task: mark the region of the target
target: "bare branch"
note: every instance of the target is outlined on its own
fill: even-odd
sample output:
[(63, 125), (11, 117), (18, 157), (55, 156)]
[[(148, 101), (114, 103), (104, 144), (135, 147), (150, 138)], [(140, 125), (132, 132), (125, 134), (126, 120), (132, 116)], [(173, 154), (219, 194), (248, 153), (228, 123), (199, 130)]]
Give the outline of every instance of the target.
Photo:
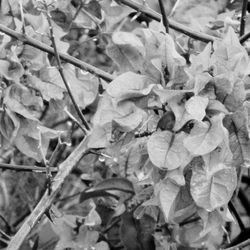
[(242, 242), (232, 247), (230, 247), (222, 250), (234, 250), (243, 248), (250, 245), (250, 239), (247, 240)]
[[(207, 35), (207, 34), (195, 31), (173, 20), (169, 19), (168, 18), (169, 23), (169, 27), (190, 37), (207, 43), (210, 42), (212, 42), (216, 40), (219, 40), (220, 39), (209, 35)], [(119, 2), (132, 8), (139, 12), (143, 13), (154, 20), (158, 21), (159, 23), (161, 20), (161, 15), (145, 5), (141, 4), (138, 3), (132, 0), (119, 0)]]
[[(40, 50), (50, 54), (55, 55), (54, 49), (46, 44), (39, 41), (21, 33), (15, 31), (1, 24), (0, 25), (0, 32), (4, 33), (18, 40), (24, 42), (22, 43), (27, 44)], [(111, 82), (114, 78), (112, 75), (106, 72), (80, 60), (76, 58), (63, 53), (58, 52), (60, 58), (66, 62), (67, 62), (81, 69), (89, 72), (94, 75), (98, 76), (106, 81)]]
[(163, 24), (165, 28), (167, 34), (168, 32), (169, 34), (169, 23), (166, 13), (163, 2), (162, 0), (158, 0), (159, 2), (160, 9), (161, 11)]
[[(44, 173), (46, 172), (46, 168), (42, 167), (30, 166), (22, 165), (8, 164), (4, 163), (0, 163), (0, 169), (5, 169), (17, 171), (26, 171), (31, 172)], [(51, 172), (57, 172), (57, 169), (55, 168), (51, 168)]]
[(44, 2), (44, 4), (46, 11), (48, 23), (49, 23), (50, 37), (52, 43), (53, 49), (54, 47), (55, 56), (59, 72), (66, 88), (74, 107), (77, 113), (83, 124), (86, 128), (88, 130), (90, 130), (90, 127), (84, 116), (81, 111), (75, 99), (71, 90), (71, 88), (64, 74), (64, 71), (61, 62), (60, 55), (59, 57), (57, 46), (55, 40), (53, 27), (50, 14), (48, 8), (46, 4), (46, 2)]
[(242, 9), (241, 17), (240, 30), (240, 36), (243, 36), (245, 32), (246, 16), (248, 1), (249, 0), (243, 0)]
[(88, 152), (87, 142), (88, 142), (87, 136), (79, 145), (64, 162), (59, 165), (59, 171), (55, 177), (52, 184), (52, 191), (50, 195), (46, 192), (30, 215), (23, 224), (16, 234), (12, 239), (8, 245), (7, 250), (18, 250), (29, 233), (35, 225), (40, 219), (47, 209), (49, 209), (57, 195), (60, 191), (63, 183), (68, 175), (69, 175), (73, 168), (82, 157), (84, 155)]
[(242, 44), (247, 41), (250, 37), (250, 32), (245, 34), (239, 38), (240, 43)]

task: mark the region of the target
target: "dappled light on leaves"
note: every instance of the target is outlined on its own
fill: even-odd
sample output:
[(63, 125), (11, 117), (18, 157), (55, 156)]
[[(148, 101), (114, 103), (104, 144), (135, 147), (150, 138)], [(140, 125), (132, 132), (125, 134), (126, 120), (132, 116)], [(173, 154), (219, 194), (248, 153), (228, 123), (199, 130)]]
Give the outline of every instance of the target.
[[(245, 172), (250, 166), (250, 139), (249, 135), (250, 95), (249, 26), (247, 10), (241, 7), (232, 8), (238, 1), (210, 0), (206, 2), (199, 0), (162, 1), (168, 16), (164, 23), (158, 1), (150, 0), (57, 0), (6, 0), (0, 2), (0, 163), (1, 174), (0, 198), (2, 202), (0, 214), (0, 248), (33, 250), (49, 248), (59, 250), (67, 248), (79, 250), (106, 250), (117, 249), (138, 250), (225, 249), (229, 244), (234, 244), (235, 221), (243, 232), (248, 232), (241, 220), (249, 211), (248, 193), (249, 177)], [(156, 12), (148, 7), (153, 6)]]

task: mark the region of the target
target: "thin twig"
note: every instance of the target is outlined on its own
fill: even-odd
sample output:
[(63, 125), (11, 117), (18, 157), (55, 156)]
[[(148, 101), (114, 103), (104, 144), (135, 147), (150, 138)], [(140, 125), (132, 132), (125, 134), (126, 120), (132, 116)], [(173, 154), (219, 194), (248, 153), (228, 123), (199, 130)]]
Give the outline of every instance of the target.
[(87, 11), (83, 8), (80, 10), (86, 15), (94, 22), (96, 26), (99, 30), (101, 33), (102, 31), (102, 30), (98, 20), (97, 19), (97, 18), (92, 15)]
[[(24, 171), (31, 172), (42, 173), (46, 173), (46, 168), (42, 167), (31, 166), (19, 165), (12, 164), (0, 163), (0, 169), (12, 170), (17, 171)], [(55, 168), (51, 168), (51, 172), (55, 173), (56, 171), (57, 173), (57, 169)]]
[(87, 134), (89, 132), (87, 131), (86, 130), (78, 121), (68, 110), (66, 106), (64, 109), (65, 112), (72, 121), (77, 124), (80, 129), (85, 133), (83, 134)]
[(163, 25), (164, 25), (166, 32), (167, 33), (169, 33), (169, 23), (166, 13), (163, 2), (162, 0), (158, 0), (162, 16)]
[(68, 30), (70, 30), (75, 19), (76, 19), (80, 12), (83, 5), (83, 1), (82, 0), (78, 7), (74, 15), (68, 28)]
[(230, 247), (222, 250), (234, 250), (242, 248), (247, 246), (250, 245), (250, 239), (247, 240), (242, 242), (232, 247)]
[(22, 0), (19, 0), (20, 11), (22, 24), (22, 33), (25, 34), (25, 22), (23, 8)]
[(89, 151), (87, 145), (88, 141), (87, 136), (64, 162), (59, 165), (59, 171), (55, 177), (52, 183), (52, 190), (51, 195), (46, 192), (41, 199), (35, 208), (27, 219), (23, 224), (16, 234), (12, 239), (9, 244), (7, 250), (18, 250), (29, 233), (42, 216), (46, 211), (52, 204), (57, 195), (60, 191), (63, 183), (68, 175), (69, 175), (73, 168), (82, 157), (84, 155)]
[[(220, 40), (219, 38), (208, 35), (204, 33), (198, 32), (191, 29), (186, 26), (179, 23), (173, 20), (169, 19), (168, 18), (169, 23), (169, 27), (190, 37), (207, 43), (209, 42), (213, 42), (216, 40)], [(162, 17), (161, 16), (161, 15), (145, 5), (139, 3), (132, 0), (119, 0), (119, 3), (121, 3), (130, 7), (142, 13), (156, 21), (160, 22)]]
[(2, 242), (6, 244), (7, 246), (9, 242), (9, 241), (4, 239), (1, 237), (0, 238), (0, 242)]
[(243, 0), (242, 7), (241, 19), (240, 26), (240, 36), (243, 36), (245, 32), (246, 16), (248, 1), (249, 0)]
[(1, 213), (0, 215), (0, 219), (4, 222), (5, 226), (7, 232), (11, 233), (12, 232), (12, 228), (8, 222)]
[(88, 130), (90, 130), (90, 127), (84, 116), (81, 111), (75, 99), (71, 90), (71, 88), (64, 74), (64, 73), (60, 58), (55, 40), (53, 28), (51, 20), (51, 17), (49, 12), (48, 7), (45, 1), (44, 0), (44, 4), (46, 11), (48, 23), (49, 23), (50, 37), (52, 43), (53, 49), (54, 47), (55, 57), (57, 62), (58, 68), (58, 70), (60, 74), (65, 86), (70, 97), (74, 107), (77, 113), (83, 124), (86, 128)]
[[(2, 24), (0, 24), (0, 32), (1, 32), (10, 36), (18, 40), (23, 42), (23, 43), (31, 46), (45, 52), (50, 54), (55, 55), (55, 52), (53, 48), (33, 38), (23, 34), (15, 31), (9, 28)], [(106, 81), (110, 82), (115, 79), (112, 75), (102, 70), (82, 61), (76, 58), (63, 53), (58, 52), (59, 57), (66, 62), (67, 62), (77, 67), (89, 72), (94, 75), (98, 76)]]
[(241, 231), (245, 231), (246, 230), (245, 226), (240, 217), (240, 216), (237, 211), (235, 207), (232, 202), (231, 200), (228, 204), (228, 206), (230, 210), (233, 214), (235, 218), (236, 219)]
[(7, 234), (1, 229), (0, 228), (0, 233), (9, 240), (12, 238)]
[[(49, 165), (44, 153), (41, 143), (40, 142), (39, 148), (43, 164), (45, 165), (46, 171), (46, 184), (48, 191), (49, 196), (51, 192), (52, 173), (51, 172), (50, 165)], [(42, 141), (41, 139), (40, 141)]]

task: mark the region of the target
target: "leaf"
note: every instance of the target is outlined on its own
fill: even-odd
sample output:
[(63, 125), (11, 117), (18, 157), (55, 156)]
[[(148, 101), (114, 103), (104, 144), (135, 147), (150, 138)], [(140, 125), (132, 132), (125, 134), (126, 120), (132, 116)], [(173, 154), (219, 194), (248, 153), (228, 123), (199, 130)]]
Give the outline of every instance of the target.
[(50, 139), (58, 136), (60, 132), (55, 131), (51, 129), (41, 126), (38, 125), (38, 122), (22, 118), (20, 118), (20, 126), (13, 141), (14, 145), (23, 153), (28, 156), (35, 159), (36, 161), (40, 162), (42, 159), (41, 150), (45, 156), (46, 155)]
[(5, 90), (4, 103), (9, 109), (29, 119), (36, 121), (37, 119), (40, 115), (43, 108), (43, 101), (41, 97), (37, 96), (36, 95), (35, 91), (33, 91), (29, 89), (24, 86), (16, 84), (12, 84)]
[(173, 112), (172, 111), (168, 111), (166, 112), (165, 112), (158, 122), (157, 127), (158, 128), (159, 128), (164, 131), (165, 130), (173, 131), (171, 130), (173, 129), (175, 122), (175, 117)]
[(207, 105), (207, 109), (206, 111), (208, 116), (212, 116), (216, 115), (220, 113), (229, 114), (229, 112), (224, 105), (220, 101), (216, 100), (209, 100), (208, 107)]
[(138, 37), (132, 33), (126, 32), (115, 32), (112, 36), (112, 42), (109, 42), (107, 49), (106, 47), (107, 53), (107, 55), (119, 66), (120, 72), (121, 73), (127, 72), (130, 71), (137, 73), (143, 73), (144, 71), (144, 62), (145, 50), (143, 45)]
[(62, 250), (66, 248), (64, 247), (73, 247), (74, 245), (72, 237), (73, 228), (76, 226), (76, 222), (77, 216), (71, 215), (64, 215), (60, 214), (60, 216), (56, 217), (53, 218), (53, 223), (51, 223), (51, 226), (55, 233), (59, 236), (59, 240), (55, 248), (57, 250)]
[(1, 146), (6, 147), (4, 146), (9, 146), (9, 143), (13, 143), (14, 138), (15, 138), (18, 131), (20, 127), (20, 121), (18, 117), (17, 118), (17, 114), (11, 111), (7, 108), (2, 112), (0, 114), (0, 128), (1, 136), (4, 138), (1, 138)]
[(207, 106), (208, 102), (208, 98), (207, 97), (195, 96), (192, 97), (187, 100), (186, 95), (181, 94), (174, 97), (168, 101), (168, 104), (171, 109), (174, 113), (176, 120), (174, 128), (174, 131), (177, 131), (185, 125), (188, 121), (193, 120), (202, 121), (206, 113), (205, 110)]
[(148, 116), (146, 112), (142, 109), (138, 108), (133, 102), (129, 101), (125, 101), (120, 103), (116, 105), (113, 100), (110, 96), (104, 94), (101, 100), (99, 101), (98, 108), (93, 119), (94, 126), (103, 126), (107, 127), (108, 125), (113, 129), (117, 128), (123, 132), (129, 132), (134, 130), (138, 127), (145, 122)]
[(79, 203), (82, 203), (87, 200), (90, 199), (97, 197), (109, 197), (107, 196), (115, 198), (118, 200), (120, 198), (116, 195), (103, 190), (90, 191), (86, 190), (88, 191), (83, 191), (80, 196), (79, 199)]
[(202, 236), (204, 236), (208, 234), (217, 230), (220, 228), (223, 223), (225, 223), (220, 213), (216, 210), (209, 212), (203, 209), (198, 209), (198, 213), (201, 218), (203, 222), (203, 229), (201, 233), (199, 234)]
[(229, 129), (230, 131), (230, 148), (231, 146), (233, 153), (234, 151), (234, 159), (236, 163), (237, 166), (241, 165), (242, 166), (248, 168), (250, 167), (250, 158), (249, 153), (250, 147), (250, 143), (248, 119), (248, 113), (249, 107), (246, 102), (246, 104), (238, 110), (232, 114), (231, 119), (232, 119), (232, 123)]
[(133, 194), (135, 193), (133, 185), (128, 179), (124, 178), (109, 178), (111, 179), (106, 179), (99, 183), (94, 187), (90, 190), (92, 191), (105, 190), (103, 191), (112, 190), (116, 190), (124, 192), (127, 192)]
[(159, 49), (161, 44), (161, 42), (158, 37), (158, 35), (157, 33), (146, 28), (136, 28), (133, 32), (140, 40), (143, 43), (145, 52), (146, 52), (146, 58), (147, 60), (151, 60), (155, 58), (157, 58), (161, 56), (161, 53)]
[(185, 108), (188, 113), (193, 117), (193, 119), (200, 121), (204, 118), (206, 114), (205, 110), (207, 106), (209, 101), (207, 97), (196, 96), (192, 96), (185, 104)]
[[(23, 49), (21, 53), (22, 53), (22, 58), (29, 66), (30, 71), (34, 70), (35, 71), (41, 70), (42, 68), (46, 66), (50, 66), (47, 58), (47, 54), (44, 52), (38, 49), (27, 44), (23, 44), (22, 47)], [(39, 41), (43, 42), (47, 43), (46, 42), (42, 34), (40, 33), (35, 32), (31, 26), (26, 26), (25, 29), (26, 34), (31, 37)]]
[(99, 233), (98, 232), (94, 230), (90, 230), (88, 226), (82, 225), (81, 227), (80, 225), (79, 235), (78, 233), (77, 238), (75, 241), (75, 245), (74, 249), (79, 250), (86, 248), (87, 249), (93, 249), (99, 237)]
[(227, 131), (222, 122), (224, 117), (224, 114), (220, 114), (215, 116), (210, 119), (211, 125), (207, 122), (195, 122), (193, 129), (192, 129), (190, 134), (183, 140), (183, 144), (186, 149), (194, 156), (207, 154), (208, 153), (214, 150), (224, 139), (227, 135)]
[(138, 237), (137, 237), (143, 250), (150, 250), (155, 249), (154, 236), (153, 236), (155, 232), (156, 226), (156, 221), (149, 215), (145, 213), (140, 220), (137, 221), (138, 231)]
[(137, 233), (136, 221), (133, 216), (133, 214), (134, 213), (125, 211), (121, 216), (120, 236), (120, 237), (124, 246), (127, 250), (140, 250), (140, 246), (137, 237), (138, 231)]
[(145, 47), (141, 40), (139, 36), (134, 33), (130, 32), (124, 32), (120, 31), (118, 32), (114, 32), (112, 36), (112, 41), (109, 42), (107, 49), (107, 53), (113, 60), (118, 66), (120, 70), (120, 73), (131, 72), (147, 75), (152, 79), (160, 81), (161, 78), (160, 71), (154, 64), (147, 56)]
[(207, 71), (209, 70), (211, 58), (212, 50), (212, 44), (210, 43), (208, 43), (202, 52), (197, 55), (193, 55), (193, 53), (190, 57), (190, 60), (191, 64), (190, 68), (187, 69), (188, 73), (195, 77), (196, 77), (196, 75)]
[(153, 89), (153, 93), (155, 93), (158, 97), (159, 95), (160, 100), (162, 104), (166, 104), (170, 100), (173, 98), (181, 96), (183, 96), (185, 93), (192, 94), (192, 91), (188, 90), (175, 90), (162, 88), (162, 86), (160, 85), (156, 85)]
[(179, 66), (184, 66), (186, 63), (185, 59), (178, 53), (175, 47), (175, 44), (173, 39), (169, 34), (165, 34), (159, 33), (161, 44), (160, 50), (162, 61), (162, 63), (163, 67), (167, 67), (170, 74), (170, 78), (171, 80), (174, 76), (174, 72), (176, 67)]
[(242, 106), (244, 101), (246, 97), (246, 93), (244, 84), (244, 80), (237, 79), (237, 80), (234, 84), (233, 89), (231, 93), (232, 94), (227, 95), (224, 100), (224, 104), (226, 108), (230, 111), (235, 111)]
[(213, 80), (212, 76), (210, 74), (206, 72), (203, 72), (199, 74), (197, 72), (193, 78), (193, 86), (190, 86), (194, 88), (194, 90), (193, 90), (195, 95), (198, 95), (205, 87), (209, 82)]
[(149, 157), (153, 164), (158, 167), (164, 169), (172, 170), (178, 168), (182, 166), (186, 166), (192, 158), (189, 153), (185, 148), (183, 144), (183, 141), (187, 135), (183, 132), (176, 134), (169, 131), (159, 131), (150, 136), (148, 141), (147, 146)]
[(59, 87), (53, 83), (41, 81), (40, 78), (37, 77), (33, 75), (28, 75), (26, 80), (28, 84), (30, 84), (32, 87), (40, 92), (44, 100), (49, 101), (52, 99), (54, 99), (61, 100), (64, 96), (63, 92), (65, 91), (63, 88)]
[(124, 145), (119, 151), (118, 158), (120, 173), (123, 176), (131, 176), (135, 174), (136, 173), (138, 177), (141, 173), (141, 176), (145, 177), (144, 172), (141, 168), (141, 167), (144, 162), (143, 158), (147, 155), (146, 144), (146, 138), (138, 138), (136, 139), (131, 141), (128, 145)]
[(211, 152), (213, 153), (203, 156), (204, 164), (196, 164), (193, 168), (192, 176), (190, 186), (191, 194), (195, 202), (198, 206), (203, 208), (208, 211), (212, 211), (215, 209), (228, 203), (232, 196), (235, 189), (237, 185), (237, 174), (235, 168), (231, 166), (229, 166), (222, 162), (214, 161), (213, 157), (216, 152)]
[(132, 12), (133, 12), (133, 9), (125, 5), (119, 5), (113, 0), (104, 0), (100, 2), (100, 4), (105, 13), (105, 18), (106, 32), (113, 32), (120, 23)]
[(114, 117), (113, 122), (115, 124), (114, 127), (118, 127), (120, 130), (121, 131), (125, 132), (129, 132), (135, 129), (147, 119), (147, 114), (141, 109), (132, 103), (128, 102), (125, 102), (121, 104), (120, 103), (118, 111), (119, 110), (124, 111), (124, 114), (117, 117)]
[(150, 78), (147, 77), (147, 76), (136, 74), (132, 72), (129, 72), (122, 74), (116, 78), (108, 85), (107, 92), (111, 97), (115, 98), (116, 102), (124, 101), (125, 100), (129, 99), (142, 97), (146, 96), (150, 94), (155, 85)]
[(134, 34), (130, 32), (124, 32), (121, 31), (113, 33), (112, 38), (113, 42), (117, 45), (121, 46), (122, 45), (126, 45), (128, 44), (137, 49), (142, 56), (144, 57), (145, 55), (145, 49), (143, 44), (139, 38)]
[(91, 134), (89, 138), (88, 147), (91, 148), (104, 148), (108, 146), (109, 142), (111, 139), (112, 130), (111, 126), (105, 125), (103, 126), (95, 126), (93, 129)]
[(109, 250), (110, 249), (108, 244), (104, 241), (100, 241), (102, 242), (97, 242), (99, 243), (95, 244), (94, 248), (96, 249), (94, 250)]
[(156, 184), (154, 188), (154, 191), (155, 195), (158, 199), (159, 204), (162, 211), (163, 212), (166, 223), (172, 222), (171, 221), (171, 219), (173, 215), (175, 204), (176, 199), (178, 194), (180, 190), (180, 187), (170, 181), (166, 180), (165, 180), (158, 183)]
[(19, 83), (20, 81), (20, 77), (23, 75), (24, 71), (23, 67), (22, 66), (14, 52), (12, 52), (12, 55), (9, 60), (0, 60), (0, 75), (8, 80), (10, 80), (16, 83)]
[[(77, 70), (72, 65), (66, 64), (68, 65), (64, 65), (64, 74), (67, 81), (70, 86), (73, 95), (77, 103), (81, 108), (85, 108), (94, 102), (97, 96), (98, 92), (99, 83), (98, 78), (89, 73), (84, 73)], [(66, 88), (61, 77), (57, 68), (55, 67), (45, 68), (41, 73), (41, 81), (48, 82), (61, 88), (66, 91)]]
[(214, 67), (213, 71), (215, 76), (221, 74), (231, 72), (235, 72), (239, 77), (243, 77), (249, 74), (249, 58), (247, 53), (243, 46), (240, 44), (237, 36), (233, 30), (233, 28), (229, 27), (228, 32), (222, 42), (215, 41), (214, 46), (214, 52), (211, 58), (212, 62), (211, 63)]
[(96, 226), (101, 225), (102, 221), (99, 215), (96, 210), (96, 205), (93, 203), (92, 207), (88, 214), (85, 218), (84, 223), (85, 226), (92, 227)]

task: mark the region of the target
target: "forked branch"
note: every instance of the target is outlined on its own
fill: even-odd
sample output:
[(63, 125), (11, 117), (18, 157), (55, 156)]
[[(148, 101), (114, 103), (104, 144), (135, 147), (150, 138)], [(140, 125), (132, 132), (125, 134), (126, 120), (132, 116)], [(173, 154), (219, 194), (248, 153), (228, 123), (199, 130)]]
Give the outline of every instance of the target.
[(53, 180), (52, 186), (51, 190), (53, 190), (49, 196), (47, 190), (35, 208), (12, 239), (9, 244), (6, 250), (18, 250), (21, 246), (25, 239), (32, 229), (42, 216), (50, 207), (61, 189), (61, 187), (65, 180), (68, 175), (69, 175), (73, 168), (81, 158), (83, 156), (88, 152), (87, 142), (89, 141), (87, 136), (79, 145), (64, 162), (59, 165), (59, 171)]
[[(207, 43), (210, 42), (211, 42), (220, 39), (206, 34), (204, 33), (198, 32), (191, 29), (186, 26), (179, 23), (173, 20), (169, 19), (168, 18), (169, 26), (169, 27), (190, 37)], [(132, 8), (142, 13), (156, 21), (160, 22), (162, 18), (161, 15), (150, 8), (146, 5), (140, 4), (139, 3), (132, 0), (120, 0), (117, 2), (119, 2)]]

